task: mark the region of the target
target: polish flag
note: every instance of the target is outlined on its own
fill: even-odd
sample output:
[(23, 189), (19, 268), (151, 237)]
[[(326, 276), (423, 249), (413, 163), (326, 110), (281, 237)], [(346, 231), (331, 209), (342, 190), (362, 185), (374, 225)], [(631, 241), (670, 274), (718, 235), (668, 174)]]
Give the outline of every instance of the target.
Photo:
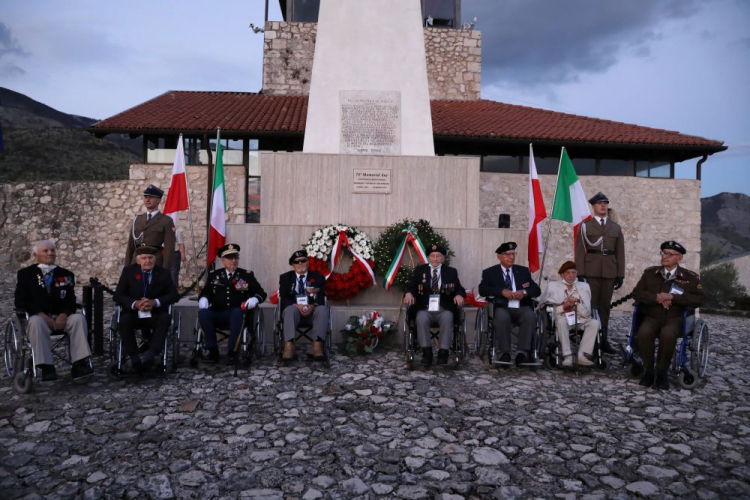
[(547, 216), (536, 168), (533, 151), (533, 147), (530, 143), (529, 168), (529, 204), (528, 247), (528, 262), (531, 273), (538, 271), (540, 267), (539, 254), (543, 252), (542, 228), (540, 224)]
[(180, 135), (174, 161), (171, 182), (167, 195), (163, 213), (170, 216), (173, 220), (176, 227), (178, 220), (178, 213), (181, 211), (189, 210), (189, 206), (187, 180), (184, 158), (183, 142), (182, 135)]

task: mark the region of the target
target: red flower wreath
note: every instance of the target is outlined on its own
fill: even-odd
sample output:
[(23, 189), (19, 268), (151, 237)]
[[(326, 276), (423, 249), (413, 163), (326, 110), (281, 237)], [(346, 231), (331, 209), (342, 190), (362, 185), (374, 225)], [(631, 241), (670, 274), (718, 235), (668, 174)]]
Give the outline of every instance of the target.
[[(349, 270), (345, 273), (334, 272), (326, 281), (325, 290), (327, 296), (330, 300), (337, 301), (342, 301), (350, 299), (356, 296), (363, 290), (372, 286), (372, 280), (369, 274), (363, 265), (355, 260)], [(310, 271), (316, 271), (324, 275), (329, 272), (328, 262), (312, 257), (308, 257), (309, 267)], [(368, 260), (369, 265), (374, 268), (374, 261)]]

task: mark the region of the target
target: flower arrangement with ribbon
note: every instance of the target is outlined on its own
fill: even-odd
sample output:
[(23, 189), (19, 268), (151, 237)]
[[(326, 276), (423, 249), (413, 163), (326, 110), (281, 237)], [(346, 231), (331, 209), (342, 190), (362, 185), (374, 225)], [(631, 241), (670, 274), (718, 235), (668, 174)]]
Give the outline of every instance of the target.
[(445, 237), (433, 229), (428, 220), (420, 219), (416, 221), (404, 219), (386, 228), (380, 236), (374, 248), (375, 259), (379, 262), (389, 264), (384, 276), (383, 286), (389, 291), (394, 285), (404, 291), (413, 274), (413, 270), (416, 265), (427, 263), (428, 255), (426, 249), (434, 245), (445, 246), (448, 250), (444, 263), (449, 265), (450, 257), (455, 254), (450, 251), (449, 243)]
[(376, 311), (364, 314), (360, 317), (352, 315), (343, 330), (347, 335), (346, 346), (347, 351), (353, 354), (363, 354), (372, 352), (378, 344), (381, 337), (394, 329), (396, 323), (389, 321), (384, 321), (383, 317)]
[[(326, 277), (326, 294), (329, 299), (336, 301), (347, 300), (354, 297), (369, 286), (375, 286), (376, 282), (374, 269), (375, 265), (372, 242), (365, 233), (353, 227), (337, 224), (318, 229), (311, 237), (305, 246), (308, 256), (310, 270), (319, 272)], [(336, 271), (346, 248), (352, 254), (353, 262), (349, 270), (343, 274)]]

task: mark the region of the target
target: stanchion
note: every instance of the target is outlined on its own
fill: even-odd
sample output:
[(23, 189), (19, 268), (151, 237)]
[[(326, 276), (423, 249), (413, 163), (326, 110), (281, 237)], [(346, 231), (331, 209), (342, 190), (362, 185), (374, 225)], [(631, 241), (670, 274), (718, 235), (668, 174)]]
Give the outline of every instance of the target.
[(82, 292), (82, 303), (86, 320), (88, 336), (87, 340), (89, 345), (92, 345), (92, 336), (93, 332), (92, 325), (93, 318), (92, 313), (92, 285), (84, 285)]
[(103, 334), (103, 288), (101, 285), (94, 287), (94, 354), (101, 357), (104, 353)]

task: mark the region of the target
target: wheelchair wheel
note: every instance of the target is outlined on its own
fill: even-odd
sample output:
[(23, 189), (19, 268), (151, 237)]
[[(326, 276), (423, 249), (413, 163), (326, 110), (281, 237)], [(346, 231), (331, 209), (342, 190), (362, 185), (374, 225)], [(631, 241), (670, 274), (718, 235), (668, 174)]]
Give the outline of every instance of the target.
[(696, 325), (696, 326), (693, 336), (693, 341), (691, 357), (691, 366), (692, 370), (697, 376), (699, 379), (705, 377), (708, 365), (709, 349), (709, 335), (708, 326), (700, 319)]
[(486, 320), (484, 308), (479, 308), (475, 320), (475, 350), (477, 355), (482, 359), (486, 353), (486, 343), (485, 339), (486, 331)]
[(323, 344), (323, 352), (324, 358), (323, 363), (326, 368), (330, 368), (331, 363), (332, 351), (332, 345), (331, 332), (329, 331), (324, 340)]
[(32, 392), (33, 388), (33, 381), (32, 374), (28, 372), (28, 374), (23, 371), (19, 371), (13, 378), (13, 386), (16, 391), (25, 394)]
[(414, 335), (411, 328), (407, 324), (408, 319), (405, 319), (403, 328), (404, 336), (404, 347), (405, 365), (406, 369), (410, 371), (414, 369)]
[(606, 371), (609, 366), (609, 361), (605, 358), (603, 356), (599, 356), (596, 360), (594, 366), (595, 369), (599, 371)]
[(685, 367), (678, 373), (678, 383), (682, 388), (687, 389), (692, 389), (698, 385), (699, 377), (690, 369)]
[(108, 332), (109, 336), (109, 351), (110, 361), (113, 361), (117, 359), (118, 341), (117, 343), (118, 331), (118, 315), (117, 311), (112, 313), (110, 319)]
[(18, 357), (16, 365), (16, 372), (13, 378), (13, 387), (17, 392), (25, 394), (32, 392), (34, 386), (33, 377), (33, 359), (30, 351), (28, 352), (22, 345), (18, 352)]
[(3, 344), (4, 348), (4, 360), (6, 373), (9, 378), (13, 379), (17, 371), (19, 358), (19, 352), (21, 348), (21, 340), (22, 330), (20, 320), (14, 314), (6, 325)]
[(263, 312), (258, 308), (256, 313), (257, 315), (257, 319), (255, 323), (255, 328), (253, 332), (254, 338), (253, 344), (253, 348), (256, 358), (260, 359), (264, 356), (265, 352), (265, 332), (263, 316)]
[(276, 322), (276, 327), (275, 325), (274, 332), (273, 343), (274, 353), (277, 359), (277, 363), (280, 364), (282, 363), (283, 346), (283, 334), (282, 329), (280, 322)]
[(178, 313), (174, 322), (170, 336), (172, 342), (171, 346), (167, 346), (169, 350), (168, 362), (168, 366), (167, 368), (169, 373), (176, 373), (179, 364), (180, 340), (181, 314)]

